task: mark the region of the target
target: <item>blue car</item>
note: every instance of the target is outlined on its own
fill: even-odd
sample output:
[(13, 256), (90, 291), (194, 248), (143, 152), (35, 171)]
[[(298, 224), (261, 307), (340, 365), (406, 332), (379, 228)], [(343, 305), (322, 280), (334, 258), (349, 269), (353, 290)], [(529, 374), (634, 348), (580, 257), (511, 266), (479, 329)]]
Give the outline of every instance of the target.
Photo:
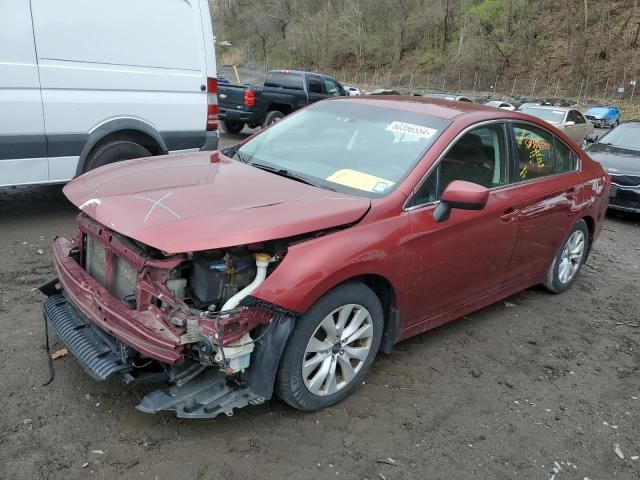
[(608, 106), (595, 106), (587, 110), (584, 115), (590, 122), (594, 124), (596, 128), (614, 127), (619, 125), (620, 113), (617, 107)]

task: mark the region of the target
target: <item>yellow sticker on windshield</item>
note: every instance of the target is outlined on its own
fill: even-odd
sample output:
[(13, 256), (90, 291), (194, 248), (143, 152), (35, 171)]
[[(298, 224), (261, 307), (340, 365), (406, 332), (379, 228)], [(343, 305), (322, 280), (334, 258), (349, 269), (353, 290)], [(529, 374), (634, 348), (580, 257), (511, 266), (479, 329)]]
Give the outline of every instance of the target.
[(349, 187), (365, 191), (376, 193), (383, 193), (396, 183), (386, 179), (349, 169), (342, 169), (335, 172), (330, 176), (326, 178), (326, 180)]

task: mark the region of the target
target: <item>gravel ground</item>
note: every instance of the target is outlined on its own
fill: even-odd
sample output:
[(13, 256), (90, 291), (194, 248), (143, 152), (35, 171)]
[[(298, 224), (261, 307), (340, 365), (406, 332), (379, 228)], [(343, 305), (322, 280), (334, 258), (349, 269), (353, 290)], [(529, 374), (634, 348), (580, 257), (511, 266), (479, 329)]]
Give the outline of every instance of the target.
[[(147, 390), (127, 387), (117, 380), (101, 384), (86, 376), (71, 356), (54, 360), (56, 379), (47, 387), (40, 386), (48, 376), (39, 293), (33, 289), (53, 276), (50, 243), (55, 235), (73, 233), (74, 208), (65, 201), (59, 186), (0, 189), (0, 392), (0, 479), (140, 478), (145, 479), (345, 478), (352, 479), (585, 479), (640, 478), (640, 307), (640, 216), (610, 216), (586, 266), (572, 289), (559, 297), (535, 288), (398, 345), (391, 356), (380, 354), (366, 383), (347, 400), (329, 409), (313, 413), (296, 412), (277, 399), (259, 407), (244, 408), (233, 416), (207, 421), (178, 420), (171, 415), (145, 415), (133, 409)], [(53, 351), (63, 345), (54, 339)], [(613, 452), (617, 444), (624, 458)], [(227, 144), (240, 137), (223, 138)]]

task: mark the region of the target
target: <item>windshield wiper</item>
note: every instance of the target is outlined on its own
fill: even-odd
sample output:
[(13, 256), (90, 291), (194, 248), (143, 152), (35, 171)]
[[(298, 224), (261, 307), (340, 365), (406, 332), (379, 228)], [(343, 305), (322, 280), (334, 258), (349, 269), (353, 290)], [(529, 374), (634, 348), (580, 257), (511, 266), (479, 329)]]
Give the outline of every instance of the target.
[(255, 167), (290, 179), (313, 186), (317, 186), (317, 185), (305, 177), (289, 171), (288, 170), (254, 162), (254, 163), (249, 164)]

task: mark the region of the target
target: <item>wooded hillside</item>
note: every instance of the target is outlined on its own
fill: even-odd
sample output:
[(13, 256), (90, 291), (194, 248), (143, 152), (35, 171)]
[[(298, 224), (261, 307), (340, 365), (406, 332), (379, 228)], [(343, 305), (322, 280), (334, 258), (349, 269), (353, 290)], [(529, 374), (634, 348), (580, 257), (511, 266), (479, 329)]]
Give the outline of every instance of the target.
[(495, 78), (533, 80), (548, 86), (560, 81), (564, 90), (589, 78), (594, 88), (614, 90), (640, 75), (640, 13), (639, 0), (307, 0), (211, 0), (218, 42), (225, 40), (242, 49), (244, 54), (272, 65), (322, 69), (330, 71), (345, 69), (364, 71), (413, 72), (416, 76), (439, 75), (461, 82), (467, 87), (481, 77), (488, 86)]

